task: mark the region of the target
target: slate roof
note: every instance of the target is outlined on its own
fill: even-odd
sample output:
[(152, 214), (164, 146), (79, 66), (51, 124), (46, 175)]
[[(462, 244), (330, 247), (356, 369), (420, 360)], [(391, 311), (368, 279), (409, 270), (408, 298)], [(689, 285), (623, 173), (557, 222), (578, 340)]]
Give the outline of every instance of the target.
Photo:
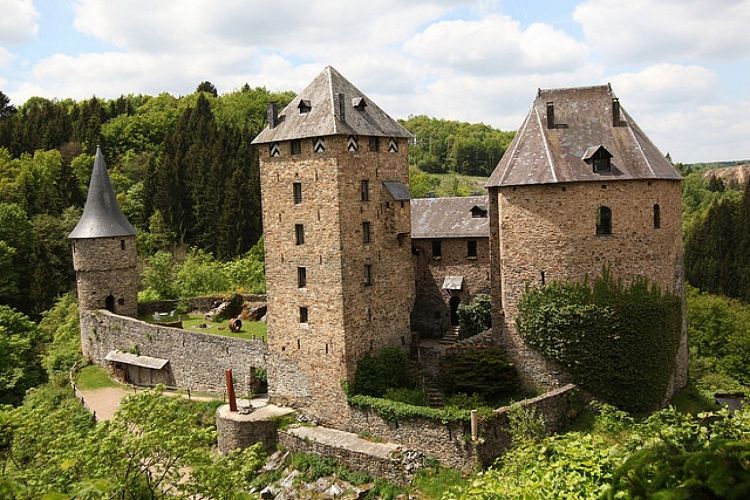
[(68, 235), (68, 239), (81, 239), (126, 236), (133, 236), (137, 233), (119, 208), (107, 171), (106, 165), (101, 150), (97, 147), (87, 198), (82, 216), (72, 232)]
[[(613, 113), (613, 101), (616, 97), (609, 85), (588, 87), (551, 89), (540, 89), (531, 109), (508, 149), (488, 181), (487, 187), (558, 183), (588, 181), (646, 179), (681, 179), (680, 175), (624, 109), (620, 105), (620, 118), (618, 126), (614, 126)], [(594, 173), (591, 164), (582, 159), (589, 148), (603, 146), (612, 154), (610, 173)], [(547, 128), (547, 105), (553, 102), (556, 128)]]
[(151, 369), (158, 370), (162, 369), (169, 361), (166, 359), (137, 355), (116, 350), (112, 350), (103, 358), (107, 361), (112, 362), (117, 362)]
[(486, 210), (488, 209), (488, 196), (473, 196), (469, 197), (455, 197), (411, 199), (411, 239), (440, 238), (474, 238), (489, 237), (489, 217), (472, 217), (471, 208), (478, 206)]
[(383, 181), (383, 185), (391, 196), (395, 201), (407, 201), (411, 198), (408, 186), (398, 181)]
[[(275, 128), (266, 127), (252, 142), (256, 144), (311, 137), (335, 135), (355, 135), (410, 138), (414, 136), (387, 114), (331, 66), (327, 67), (279, 113), (279, 122)], [(310, 105), (310, 110), (304, 114), (300, 112), (300, 101)], [(343, 103), (343, 115), (340, 111)], [(343, 94), (343, 98), (339, 98), (339, 94)]]

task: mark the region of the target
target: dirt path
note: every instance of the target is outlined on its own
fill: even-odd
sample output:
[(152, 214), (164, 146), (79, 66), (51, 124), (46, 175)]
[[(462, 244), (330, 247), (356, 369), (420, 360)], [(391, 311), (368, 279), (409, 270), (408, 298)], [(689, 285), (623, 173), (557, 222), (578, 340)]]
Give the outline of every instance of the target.
[(98, 420), (110, 420), (120, 406), (121, 400), (127, 396), (133, 394), (133, 391), (118, 387), (109, 387), (90, 390), (78, 390), (83, 396), (85, 403), (94, 413)]

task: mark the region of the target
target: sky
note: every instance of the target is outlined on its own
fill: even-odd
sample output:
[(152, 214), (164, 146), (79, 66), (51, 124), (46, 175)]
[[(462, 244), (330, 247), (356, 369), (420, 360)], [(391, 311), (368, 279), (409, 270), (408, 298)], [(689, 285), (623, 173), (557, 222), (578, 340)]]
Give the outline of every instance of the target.
[(191, 93), (200, 81), (209, 80), (224, 94), (247, 84), (274, 90), (299, 91), (327, 65), (332, 65), (391, 115), (399, 119), (418, 114), (486, 124), (505, 130), (517, 130), (539, 88), (582, 86), (610, 83), (621, 102), (663, 153), (669, 152), (674, 161), (691, 162), (750, 159), (750, 0), (476, 0), (370, 0), (364, 1), (319, 0), (0, 0), (0, 89), (18, 106), (31, 96), (84, 99), (93, 95), (110, 98), (125, 94)]

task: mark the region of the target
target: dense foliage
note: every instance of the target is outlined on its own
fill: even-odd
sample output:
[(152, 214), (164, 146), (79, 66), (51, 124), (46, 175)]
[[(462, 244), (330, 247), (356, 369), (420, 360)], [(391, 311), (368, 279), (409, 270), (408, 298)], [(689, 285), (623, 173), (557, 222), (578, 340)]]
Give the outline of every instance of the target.
[(446, 497), (452, 499), (533, 498), (746, 498), (750, 491), (750, 475), (747, 469), (747, 457), (750, 450), (750, 409), (731, 415), (726, 410), (697, 416), (683, 415), (670, 408), (653, 414), (641, 422), (636, 422), (626, 414), (604, 406), (590, 432), (570, 432), (541, 439), (525, 440), (497, 461), (493, 467), (477, 476), (469, 485), (454, 490)]
[(470, 175), (489, 176), (496, 166), (513, 138), (514, 133), (501, 131), (484, 124), (476, 124), (432, 118), (420, 114), (400, 122), (417, 137), (410, 151), (410, 163), (423, 171), (438, 173), (453, 172)]
[(519, 383), (517, 374), (514, 366), (501, 348), (469, 348), (450, 350), (440, 361), (439, 382), (442, 390), (448, 395), (460, 394), (475, 395), (487, 404), (492, 405), (518, 392)]
[(643, 410), (655, 408), (665, 397), (670, 377), (674, 370), (681, 329), (681, 304), (679, 298), (650, 285), (645, 279), (636, 279), (627, 286), (613, 279), (606, 270), (590, 287), (587, 283), (554, 282), (545, 286), (528, 289), (519, 303), (518, 330), (526, 342), (546, 357), (556, 361), (572, 374), (576, 382), (599, 398), (628, 410)]
[(685, 264), (686, 276), (689, 282), (704, 291), (737, 298), (750, 303), (750, 184), (742, 191), (725, 189), (721, 181), (714, 181), (713, 193), (720, 194), (703, 198), (712, 200), (705, 213), (694, 220), (686, 237), (685, 244)]
[(460, 331), (461, 338), (471, 337), (491, 328), (491, 299), (489, 295), (483, 294), (477, 294), (469, 304), (460, 304), (458, 308), (458, 312)]
[(17, 404), (22, 400), (26, 390), (42, 383), (45, 379), (45, 372), (41, 364), (42, 352), (44, 345), (44, 335), (37, 325), (30, 321), (27, 316), (7, 306), (0, 305), (0, 404)]
[(411, 385), (408, 370), (408, 360), (404, 352), (397, 348), (385, 348), (373, 355), (367, 355), (358, 362), (354, 380), (350, 387), (351, 393), (377, 397), (382, 397), (388, 389), (407, 387)]

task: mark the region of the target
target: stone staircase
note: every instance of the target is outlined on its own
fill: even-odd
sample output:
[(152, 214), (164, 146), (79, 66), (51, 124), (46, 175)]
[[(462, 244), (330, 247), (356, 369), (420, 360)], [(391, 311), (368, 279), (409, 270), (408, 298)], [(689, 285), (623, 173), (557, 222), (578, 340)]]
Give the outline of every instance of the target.
[(444, 395), (440, 389), (438, 384), (436, 380), (432, 377), (426, 377), (424, 384), (424, 390), (428, 405), (433, 408), (443, 407), (445, 403), (445, 399)]
[(443, 336), (439, 341), (440, 344), (449, 345), (454, 344), (459, 341), (460, 336), (459, 335), (459, 326), (452, 326), (445, 332)]

